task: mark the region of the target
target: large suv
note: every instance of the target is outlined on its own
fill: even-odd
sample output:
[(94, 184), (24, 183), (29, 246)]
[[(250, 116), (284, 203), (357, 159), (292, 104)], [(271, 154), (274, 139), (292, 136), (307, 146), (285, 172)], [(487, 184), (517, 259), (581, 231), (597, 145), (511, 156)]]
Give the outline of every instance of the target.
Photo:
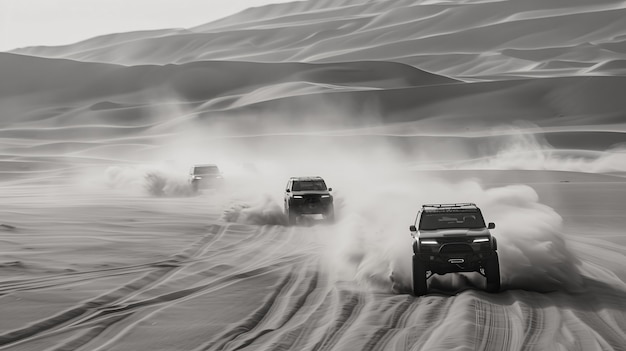
[(313, 177), (291, 177), (286, 186), (284, 197), (284, 209), (289, 221), (291, 225), (296, 224), (298, 216), (305, 214), (322, 214), (327, 221), (334, 221), (334, 210), (333, 197), (331, 193), (332, 188), (328, 188), (323, 178), (318, 176)]
[(427, 279), (436, 274), (441, 275), (454, 272), (478, 272), (486, 278), (486, 291), (495, 292), (500, 289), (500, 278), (499, 263), (496, 238), (492, 236), (489, 230), (495, 228), (495, 223), (490, 223), (486, 226), (480, 209), (473, 203), (456, 203), (454, 204), (424, 204), (419, 211), (414, 224), (409, 227), (413, 241), (413, 289), (416, 296), (426, 295), (427, 291)]
[(222, 173), (216, 164), (198, 164), (191, 167), (189, 175), (189, 183), (194, 191), (204, 188), (214, 188), (220, 185), (223, 179)]

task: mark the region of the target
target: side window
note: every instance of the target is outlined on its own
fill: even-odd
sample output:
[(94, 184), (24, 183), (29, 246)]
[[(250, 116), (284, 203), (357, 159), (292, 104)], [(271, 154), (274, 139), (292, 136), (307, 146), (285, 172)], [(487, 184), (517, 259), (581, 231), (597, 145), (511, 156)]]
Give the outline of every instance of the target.
[(317, 189), (315, 190), (327, 190), (327, 186), (324, 180), (321, 180), (317, 185)]
[(291, 190), (291, 188), (292, 180), (289, 180), (287, 184), (285, 189)]

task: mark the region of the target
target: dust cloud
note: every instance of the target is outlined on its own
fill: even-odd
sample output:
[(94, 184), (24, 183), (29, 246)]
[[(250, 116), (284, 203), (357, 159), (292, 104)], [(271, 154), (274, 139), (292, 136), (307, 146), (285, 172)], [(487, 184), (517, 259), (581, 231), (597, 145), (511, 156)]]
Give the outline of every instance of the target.
[(493, 136), (503, 135), (507, 137), (498, 137), (483, 146), (483, 154), (478, 158), (463, 161), (443, 167), (443, 169), (474, 169), (497, 170), (507, 169), (518, 170), (544, 170), (595, 173), (626, 172), (626, 146), (617, 144), (605, 150), (588, 150), (558, 149), (551, 145), (541, 133), (541, 129), (532, 125), (496, 128), (492, 132)]
[(114, 166), (108, 167), (105, 171), (105, 181), (106, 185), (113, 189), (122, 190), (137, 194), (145, 194), (158, 197), (168, 197), (191, 196), (194, 192), (184, 174), (185, 173), (175, 172), (165, 167), (153, 165), (139, 165), (137, 166)]
[(254, 203), (235, 203), (230, 205), (224, 212), (222, 216), (223, 221), (247, 224), (260, 225), (287, 225), (287, 219), (284, 214), (282, 209), (268, 194)]
[[(340, 220), (328, 237), (334, 241), (329, 247), (331, 260), (342, 276), (353, 275), (360, 283), (373, 288), (403, 292), (410, 291), (411, 281), (411, 239), (408, 229), (421, 205), (425, 203), (475, 202), (482, 209), (486, 220), (497, 224), (492, 234), (497, 238), (503, 289), (520, 289), (543, 292), (559, 290), (574, 292), (582, 289), (582, 279), (579, 272), (579, 261), (568, 248), (562, 229), (562, 219), (553, 209), (539, 202), (537, 193), (530, 186), (518, 185), (485, 189), (476, 181), (453, 183), (416, 176), (413, 183), (397, 181), (385, 189), (380, 188), (373, 194), (349, 197), (346, 201), (349, 214)], [(457, 290), (469, 287), (482, 287), (484, 278), (474, 273), (433, 276), (430, 280), (431, 287)]]
[[(368, 288), (387, 291), (409, 292), (411, 284), (411, 239), (408, 228), (423, 203), (475, 202), (482, 210), (486, 221), (497, 223), (493, 233), (498, 241), (503, 289), (522, 289), (536, 291), (579, 291), (582, 285), (578, 260), (567, 247), (566, 235), (562, 231), (562, 219), (551, 207), (542, 204), (535, 190), (524, 184), (487, 188), (476, 180), (452, 182), (411, 170), (414, 160), (403, 159), (401, 153), (383, 139), (346, 143), (344, 139), (318, 135), (271, 135), (244, 137), (223, 128), (209, 137), (196, 130), (163, 144), (157, 156), (171, 160), (173, 155), (180, 155), (176, 159), (156, 166), (138, 166), (110, 167), (106, 172), (107, 183), (114, 188), (125, 188), (153, 196), (195, 196), (187, 183), (187, 170), (195, 163), (217, 163), (225, 174), (225, 184), (211, 197), (212, 204), (223, 208), (222, 220), (253, 225), (287, 225), (282, 211), (284, 186), (290, 176), (321, 175), (333, 190), (338, 220), (332, 225), (317, 226), (299, 225), (294, 230), (311, 232), (319, 238), (321, 255), (336, 278), (353, 280)], [(455, 290), (483, 286), (484, 277), (474, 273), (434, 276), (429, 281), (433, 289), (449, 287)], [(511, 149), (505, 148), (485, 166), (475, 165), (487, 169), (510, 169), (514, 166), (504, 157)], [(539, 149), (544, 145), (526, 136), (512, 135), (510, 145), (524, 149), (534, 145)], [(538, 151), (528, 162), (543, 161), (543, 153)]]

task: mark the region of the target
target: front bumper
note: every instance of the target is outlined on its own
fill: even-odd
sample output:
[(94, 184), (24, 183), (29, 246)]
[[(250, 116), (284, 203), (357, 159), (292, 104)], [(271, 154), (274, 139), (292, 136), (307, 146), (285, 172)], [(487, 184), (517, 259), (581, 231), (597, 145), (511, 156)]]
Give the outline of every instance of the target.
[(322, 199), (313, 200), (309, 199), (291, 199), (289, 206), (289, 210), (302, 214), (323, 214), (327, 213), (331, 208), (332, 210), (333, 203), (331, 199), (322, 198)]
[(491, 248), (490, 243), (478, 244), (471, 244), (465, 243), (452, 242), (439, 245), (423, 245), (415, 250), (415, 256), (427, 266), (433, 273), (440, 274), (455, 272), (468, 272), (479, 271), (481, 267), (484, 267), (483, 261), (489, 258), (497, 252)]
[(216, 187), (222, 184), (223, 179), (221, 178), (204, 178), (200, 179), (192, 179), (190, 183), (192, 187), (200, 189), (203, 189)]

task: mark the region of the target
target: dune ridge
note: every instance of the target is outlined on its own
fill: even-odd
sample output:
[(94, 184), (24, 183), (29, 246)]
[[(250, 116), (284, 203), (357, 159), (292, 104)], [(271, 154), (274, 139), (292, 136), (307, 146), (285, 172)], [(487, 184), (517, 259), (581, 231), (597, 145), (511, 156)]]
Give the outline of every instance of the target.
[[(563, 153), (578, 157), (576, 150), (592, 150), (612, 154), (626, 143), (623, 116), (626, 105), (620, 93), (626, 80), (620, 76), (563, 77), (468, 83), (426, 72), (404, 64), (369, 61), (320, 64), (298, 63), (268, 63), (203, 61), (177, 65), (155, 65), (127, 66), (60, 59), (49, 59), (11, 54), (0, 54), (0, 63), (6, 68), (0, 74), (3, 81), (15, 81), (0, 88), (4, 114), (0, 136), (4, 137), (2, 155), (41, 155), (66, 154), (67, 159), (88, 157), (91, 152), (97, 165), (102, 158), (121, 160), (116, 150), (130, 149), (127, 160), (148, 159), (178, 140), (177, 135), (199, 128), (206, 134), (189, 139), (202, 144), (239, 143), (248, 147), (272, 139), (286, 146), (304, 132), (306, 146), (315, 144), (316, 137), (339, 147), (363, 144), (365, 151), (387, 144), (397, 149), (412, 163), (423, 154), (437, 149), (437, 141), (448, 143), (458, 156), (444, 156), (445, 162), (496, 156), (498, 147), (480, 147), (520, 133), (547, 141), (551, 153), (563, 149)], [(271, 154), (277, 151), (275, 147), (256, 146), (257, 150)]]
[[(579, 2), (509, 0), (501, 1), (451, 3), (446, 2), (394, 1), (303, 1), (271, 5), (250, 9), (221, 20), (185, 30), (142, 32), (133, 35), (105, 36), (62, 48), (39, 47), (19, 49), (12, 52), (45, 57), (71, 58), (76, 60), (118, 63), (128, 65), (182, 63), (201, 60), (224, 60), (270, 62), (342, 62), (360, 60), (372, 60), (402, 62), (439, 74), (468, 79), (487, 77), (494, 79), (499, 76), (563, 76), (586, 73), (592, 66), (595, 74), (623, 74), (623, 33), (620, 23), (626, 10), (622, 1)], [(575, 59), (576, 65), (558, 65), (561, 60)], [(542, 55), (532, 50), (551, 51), (557, 55)], [(611, 67), (603, 67), (606, 62), (612, 62)]]

